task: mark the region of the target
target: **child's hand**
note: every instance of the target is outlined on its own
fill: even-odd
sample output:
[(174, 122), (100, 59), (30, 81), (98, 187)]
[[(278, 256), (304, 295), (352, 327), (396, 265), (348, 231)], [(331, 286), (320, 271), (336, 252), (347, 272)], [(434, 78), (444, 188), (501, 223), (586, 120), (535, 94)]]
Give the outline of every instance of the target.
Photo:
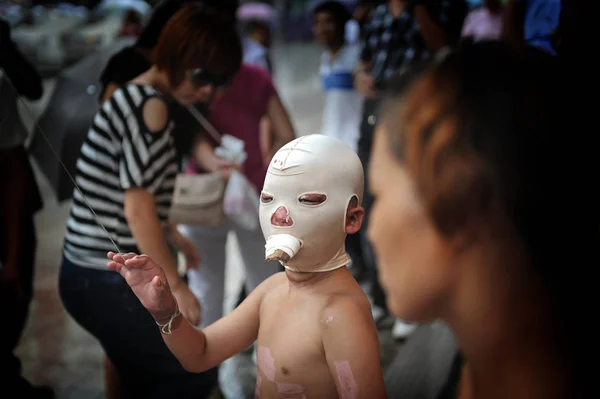
[(114, 270), (122, 275), (142, 304), (152, 315), (157, 322), (162, 323), (168, 321), (175, 312), (177, 308), (177, 304), (169, 286), (166, 276), (160, 266), (153, 262), (151, 258), (145, 255), (138, 255), (133, 253), (125, 254), (120, 254), (109, 251), (108, 256), (111, 261), (107, 265), (109, 269)]

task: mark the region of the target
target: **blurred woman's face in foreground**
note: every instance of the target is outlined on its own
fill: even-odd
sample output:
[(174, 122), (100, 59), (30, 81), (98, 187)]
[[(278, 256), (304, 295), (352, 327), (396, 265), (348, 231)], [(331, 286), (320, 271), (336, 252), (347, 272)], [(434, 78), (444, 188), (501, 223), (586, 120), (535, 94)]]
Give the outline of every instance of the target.
[(435, 228), (427, 215), (412, 178), (406, 169), (392, 154), (387, 133), (382, 125), (376, 131), (370, 170), (370, 189), (376, 199), (371, 212), (368, 234), (377, 255), (380, 282), (387, 293), (388, 307), (392, 313), (406, 320), (421, 321), (435, 316), (439, 303), (450, 288), (452, 280), (451, 250)]
[(578, 159), (587, 143), (587, 132), (573, 129), (573, 118), (588, 118), (578, 113), (585, 99), (573, 95), (571, 78), (557, 59), (529, 46), (514, 46), (497, 40), (462, 46), (425, 70), (416, 80), (404, 79), (390, 84), (376, 131), (369, 173), (369, 188), (375, 196), (368, 233), (378, 258), (379, 278), (387, 293), (390, 310), (400, 318), (424, 323), (439, 318), (451, 327), (464, 356), (467, 393), (471, 387), (474, 397), (554, 398), (581, 397), (572, 394), (588, 383), (589, 340), (581, 340), (580, 314), (588, 314), (590, 282), (584, 278), (597, 263), (598, 223), (593, 168)]

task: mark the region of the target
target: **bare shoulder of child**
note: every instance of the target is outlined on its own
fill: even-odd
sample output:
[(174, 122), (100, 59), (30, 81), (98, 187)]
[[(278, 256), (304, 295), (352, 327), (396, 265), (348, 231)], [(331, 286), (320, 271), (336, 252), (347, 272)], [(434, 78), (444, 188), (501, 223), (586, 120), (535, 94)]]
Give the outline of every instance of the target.
[(305, 290), (296, 290), (290, 295), (290, 283), (283, 272), (278, 277), (278, 286), (264, 297), (261, 309), (259, 334), (257, 344), (257, 371), (256, 398), (269, 398), (386, 398), (380, 362), (379, 343), (368, 300), (346, 267), (334, 271), (322, 281), (315, 281)]

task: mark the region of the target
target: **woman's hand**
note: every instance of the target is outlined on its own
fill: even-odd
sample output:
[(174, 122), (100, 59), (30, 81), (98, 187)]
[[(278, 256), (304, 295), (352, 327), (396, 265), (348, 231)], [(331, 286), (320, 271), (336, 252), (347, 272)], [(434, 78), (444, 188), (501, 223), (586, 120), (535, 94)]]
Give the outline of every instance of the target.
[(231, 176), (231, 175), (234, 170), (241, 171), (241, 165), (236, 164), (228, 161), (226, 161), (217, 157), (216, 163), (217, 167), (215, 171), (218, 171), (225, 180), (228, 180)]
[(210, 172), (219, 172), (225, 180), (229, 178), (233, 170), (239, 170), (241, 166), (232, 162), (221, 159), (215, 153), (214, 148), (206, 139), (202, 138), (196, 144), (194, 152), (194, 161), (203, 169)]
[(197, 298), (185, 283), (180, 284), (172, 290), (173, 294), (177, 301), (180, 311), (183, 315), (192, 325), (196, 326), (200, 323), (201, 319), (201, 307), (199, 302)]
[(375, 98), (377, 94), (375, 86), (374, 80), (370, 73), (361, 69), (356, 72), (354, 79), (354, 86), (357, 92), (366, 98), (370, 99)]
[(188, 238), (179, 232), (175, 226), (169, 226), (169, 234), (171, 237), (174, 245), (176, 249), (184, 255), (186, 262), (186, 270), (194, 269), (198, 268), (201, 260), (200, 255), (194, 243)]

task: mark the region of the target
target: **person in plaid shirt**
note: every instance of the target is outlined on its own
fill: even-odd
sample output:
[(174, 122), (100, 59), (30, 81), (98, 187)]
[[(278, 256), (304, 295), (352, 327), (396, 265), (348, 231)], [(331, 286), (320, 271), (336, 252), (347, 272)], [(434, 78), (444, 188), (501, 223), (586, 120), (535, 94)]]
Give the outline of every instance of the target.
[[(463, 22), (468, 10), (467, 3), (463, 0), (390, 0), (385, 4), (380, 5), (373, 10), (364, 28), (361, 58), (354, 76), (355, 89), (365, 97), (358, 147), (358, 152), (367, 176), (370, 157), (373, 131), (376, 124), (379, 95), (393, 76), (401, 73), (411, 66), (429, 60), (436, 52), (456, 44), (459, 40)], [(366, 226), (362, 230), (362, 256), (369, 272), (369, 279), (371, 283), (371, 298), (373, 302), (373, 314), (376, 320), (386, 315), (385, 295), (378, 283), (376, 261), (370, 244), (366, 238)], [(392, 331), (394, 338), (404, 338), (413, 331), (414, 327), (397, 320)], [(364, 205), (368, 215), (373, 200), (372, 196), (365, 192)]]

